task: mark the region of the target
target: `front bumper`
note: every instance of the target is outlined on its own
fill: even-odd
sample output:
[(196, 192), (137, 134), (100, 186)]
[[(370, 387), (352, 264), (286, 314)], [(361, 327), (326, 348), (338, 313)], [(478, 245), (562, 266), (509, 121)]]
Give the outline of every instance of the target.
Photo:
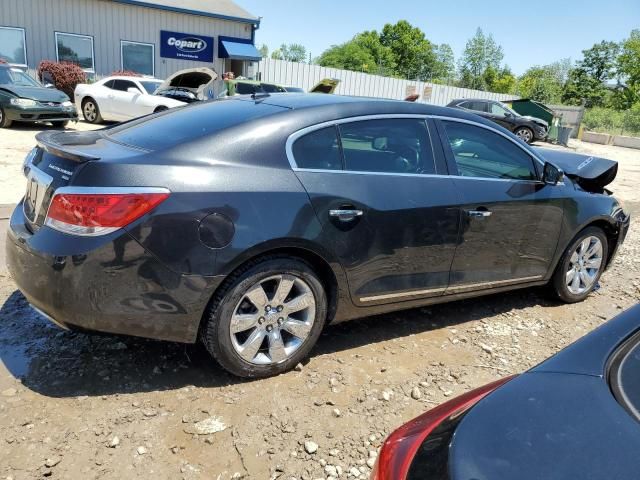
[(65, 121), (78, 121), (78, 114), (75, 107), (65, 107), (57, 106), (47, 107), (43, 106), (31, 107), (20, 107), (12, 105), (6, 105), (3, 108), (8, 119), (12, 121), (27, 122), (42, 122)]
[(132, 237), (123, 230), (101, 237), (77, 237), (64, 234), (44, 226), (34, 234), (26, 227), (21, 202), (12, 214), (7, 235), (6, 250), (8, 268), (19, 289), (31, 304), (62, 327), (191, 343), (196, 341), (201, 318), (211, 296), (223, 278), (183, 275), (173, 272), (147, 251)]
[(607, 268), (611, 265), (618, 251), (620, 246), (624, 241), (630, 227), (630, 223), (631, 219), (630, 214), (625, 213), (623, 210), (619, 210), (613, 215), (616, 221), (617, 231), (617, 237), (614, 248), (611, 252), (609, 256), (607, 264)]
[(542, 141), (546, 139), (548, 136), (548, 130), (540, 127), (541, 128), (534, 128), (534, 139), (538, 141)]

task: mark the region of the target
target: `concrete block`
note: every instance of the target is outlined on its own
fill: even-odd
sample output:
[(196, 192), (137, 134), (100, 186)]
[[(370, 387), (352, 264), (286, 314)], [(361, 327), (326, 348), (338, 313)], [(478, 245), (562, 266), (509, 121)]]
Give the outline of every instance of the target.
[(609, 144), (611, 139), (611, 135), (604, 133), (600, 133), (588, 131), (584, 131), (582, 137), (582, 141), (592, 143), (600, 144), (605, 145)]
[(618, 135), (613, 137), (613, 145), (618, 146), (637, 149), (640, 149), (640, 138), (627, 136)]

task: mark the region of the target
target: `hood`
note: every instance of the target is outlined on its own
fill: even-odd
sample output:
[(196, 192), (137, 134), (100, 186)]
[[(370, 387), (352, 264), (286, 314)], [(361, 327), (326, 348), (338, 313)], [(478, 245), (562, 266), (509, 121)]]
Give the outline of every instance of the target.
[(534, 122), (538, 124), (542, 125), (546, 128), (550, 127), (549, 126), (548, 122), (539, 118), (531, 116), (522, 116), (520, 117)]
[(52, 102), (62, 102), (70, 100), (67, 95), (60, 91), (55, 89), (42, 87), (32, 87), (5, 84), (0, 85), (0, 89), (7, 91), (21, 98), (25, 98), (39, 101)]
[(309, 90), (309, 93), (316, 93), (333, 94), (341, 80), (337, 79), (325, 78)]
[(617, 174), (618, 169), (618, 165), (617, 161), (577, 153), (541, 148), (536, 148), (537, 153), (546, 160), (563, 170), (567, 176), (573, 179), (583, 188), (589, 191), (600, 192), (603, 188), (614, 180)]
[(174, 87), (178, 87), (189, 90), (195, 94), (199, 100), (204, 100), (214, 98), (214, 93), (213, 82), (218, 78), (218, 74), (214, 70), (204, 67), (202, 68), (196, 68), (181, 70), (173, 74), (169, 77), (160, 85), (156, 91), (165, 90)]

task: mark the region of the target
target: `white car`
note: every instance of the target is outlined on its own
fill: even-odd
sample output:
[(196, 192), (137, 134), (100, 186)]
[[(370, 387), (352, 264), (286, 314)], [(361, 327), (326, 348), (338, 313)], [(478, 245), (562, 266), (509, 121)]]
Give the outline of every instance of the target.
[(75, 105), (80, 107), (85, 120), (90, 123), (99, 123), (103, 121), (123, 121), (180, 106), (184, 107), (185, 103), (169, 98), (153, 95), (156, 90), (162, 85), (163, 81), (151, 78), (122, 76), (110, 76), (92, 84), (80, 84), (76, 86), (74, 93)]

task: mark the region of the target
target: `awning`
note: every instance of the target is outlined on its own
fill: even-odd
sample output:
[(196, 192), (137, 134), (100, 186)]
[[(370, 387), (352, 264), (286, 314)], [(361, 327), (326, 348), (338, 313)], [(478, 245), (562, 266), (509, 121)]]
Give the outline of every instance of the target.
[(228, 40), (220, 40), (220, 47), (219, 58), (227, 58), (236, 60), (255, 61), (260, 61), (262, 57), (260, 53), (252, 43), (244, 43)]

